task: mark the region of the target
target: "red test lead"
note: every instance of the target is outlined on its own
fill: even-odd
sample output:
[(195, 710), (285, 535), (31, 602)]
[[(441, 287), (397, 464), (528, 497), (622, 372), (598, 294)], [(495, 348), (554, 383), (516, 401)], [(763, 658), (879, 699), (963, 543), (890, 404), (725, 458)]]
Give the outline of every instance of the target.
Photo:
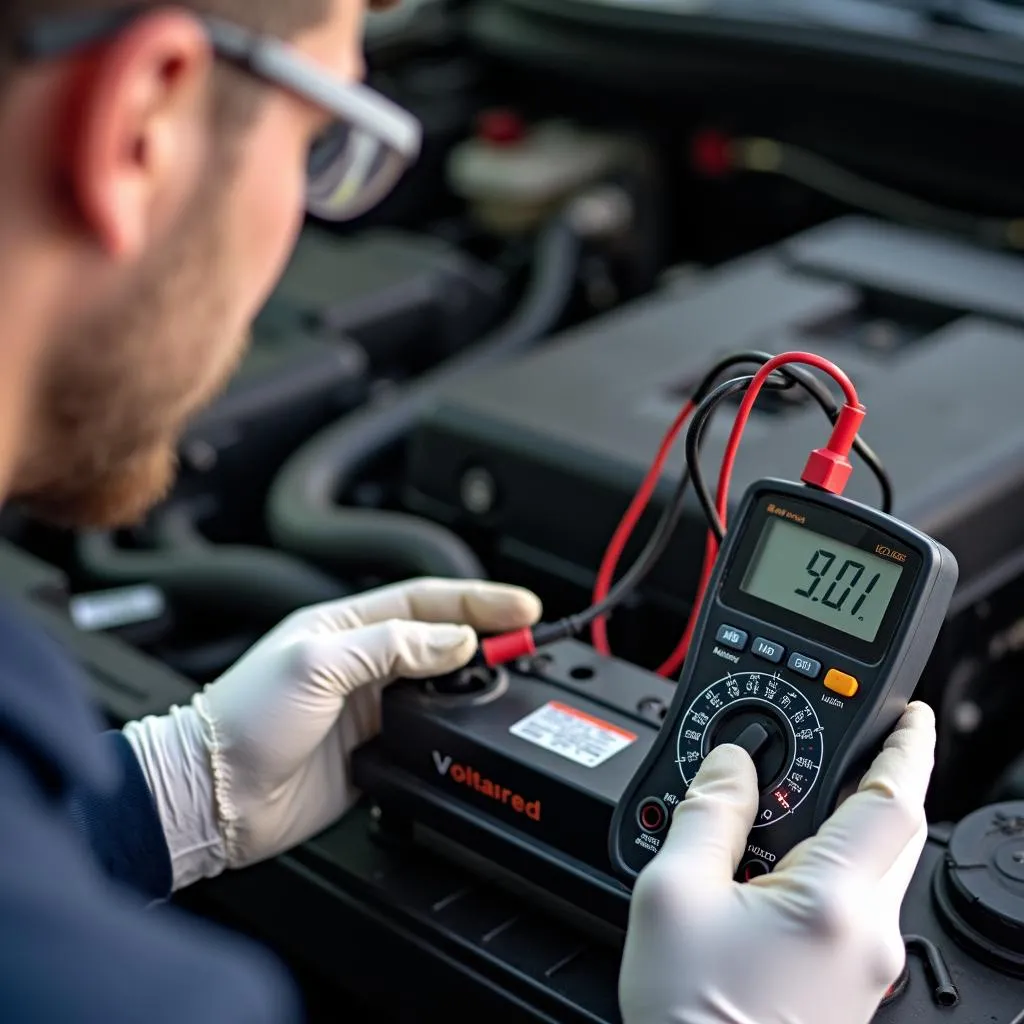
[(840, 496), (843, 492), (853, 469), (849, 455), (866, 414), (865, 406), (845, 404), (842, 408), (827, 446), (813, 451), (807, 461), (801, 479), (806, 484)]
[[(612, 586), (618, 561), (655, 491), (675, 441), (694, 412), (702, 404), (719, 373), (733, 363), (746, 361), (762, 363), (751, 379), (737, 413), (721, 465), (717, 497), (719, 533), (725, 530), (731, 477), (739, 445), (750, 414), (762, 389), (778, 379), (778, 371), (797, 363), (828, 374), (844, 393), (844, 404), (836, 412), (836, 403), (827, 394), (819, 400), (827, 412), (830, 401), (834, 425), (828, 444), (810, 453), (801, 478), (805, 485), (837, 495), (843, 493), (853, 469), (849, 456), (856, 444), (865, 449), (858, 437), (866, 412), (849, 377), (831, 361), (810, 352), (789, 352), (774, 356), (755, 353), (730, 357), (712, 371), (677, 417), (664, 438), (652, 466), (615, 533), (598, 574), (592, 608), (566, 618), (482, 640), (474, 664), (493, 668), (535, 653), (539, 647), (581, 634), (589, 625), (593, 628), (595, 649), (609, 655), (605, 619), (622, 597)], [(657, 670), (665, 678), (677, 675), (686, 657), (703, 599), (717, 559), (720, 541), (714, 528), (707, 535), (704, 563), (695, 601), (685, 633), (668, 659)], [(651, 566), (632, 569), (618, 586), (624, 593), (637, 585)], [(668, 525), (669, 532), (678, 520), (678, 515)], [(656, 545), (656, 557), (664, 548)]]
[[(737, 413), (721, 464), (717, 497), (717, 510), (723, 528), (727, 522), (730, 483), (739, 446), (755, 402), (772, 373), (789, 364), (803, 364), (828, 374), (842, 389), (846, 400), (827, 446), (811, 453), (804, 471), (805, 481), (808, 474), (838, 488), (834, 491), (830, 485), (822, 488), (837, 494), (842, 492), (852, 470), (848, 456), (865, 414), (852, 381), (841, 369), (828, 359), (813, 353), (797, 351), (779, 354), (766, 361), (754, 376)], [(715, 567), (720, 545), (714, 531), (709, 530), (706, 540), (704, 561), (695, 599), (683, 637), (668, 659), (659, 667), (658, 673), (666, 678), (676, 675), (682, 667), (692, 639), (706, 591)], [(849, 471), (843, 472), (843, 463)]]
[(522, 657), (535, 653), (537, 645), (531, 628), (525, 628), (514, 632), (496, 636), (482, 640), (480, 646), (480, 650), (484, 663), (489, 667), (493, 668)]

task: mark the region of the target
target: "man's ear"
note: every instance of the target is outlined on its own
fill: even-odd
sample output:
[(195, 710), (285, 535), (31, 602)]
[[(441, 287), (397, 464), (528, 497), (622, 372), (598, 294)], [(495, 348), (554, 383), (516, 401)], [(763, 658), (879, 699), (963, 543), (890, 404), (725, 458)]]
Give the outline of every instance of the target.
[(165, 11), (142, 16), (84, 61), (76, 80), (67, 173), (83, 224), (114, 259), (131, 260), (146, 248), (152, 236), (165, 230), (200, 175), (208, 141), (209, 85), (213, 56), (201, 24), (185, 12)]

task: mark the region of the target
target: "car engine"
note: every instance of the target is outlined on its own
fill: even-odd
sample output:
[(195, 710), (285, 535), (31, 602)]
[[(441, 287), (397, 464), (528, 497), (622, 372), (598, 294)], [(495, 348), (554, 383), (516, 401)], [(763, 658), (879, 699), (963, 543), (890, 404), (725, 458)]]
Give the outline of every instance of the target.
[[(1008, 837), (1024, 835), (1024, 420), (1020, 398), (1024, 367), (1024, 11), (1018, 3), (935, 4), (879, 0), (722, 0), (674, 4), (648, 0), (411, 0), (369, 19), (367, 49), (372, 83), (420, 117), (426, 135), (422, 159), (381, 207), (344, 229), (308, 222), (282, 282), (254, 325), (251, 350), (229, 386), (188, 428), (174, 492), (136, 529), (105, 533), (58, 532), (7, 508), (0, 517), (0, 588), (32, 611), (85, 664), (95, 698), (114, 726), (186, 702), (292, 610), (416, 575), (501, 579), (534, 588), (552, 618), (588, 607), (605, 551), (666, 430), (710, 366), (731, 352), (805, 350), (831, 358), (855, 378), (869, 412), (864, 434), (892, 478), (894, 514), (946, 544), (960, 563), (960, 584), (918, 692), (939, 714), (939, 751), (929, 802), (928, 870), (948, 872), (933, 901), (931, 878), (916, 881), (914, 1012), (895, 992), (879, 1021), (1020, 1021), (1024, 874), (1005, 883), (1010, 910), (987, 889), (969, 898), (956, 888), (961, 859), (980, 849), (993, 805)], [(540, 857), (511, 868), (459, 838), (457, 822), (414, 829), (378, 795), (311, 844), (261, 868), (197, 888), (188, 905), (269, 942), (303, 978), (314, 1019), (328, 1020), (341, 990), (367, 1000), (376, 1019), (414, 1019), (412, 1001), (379, 962), (400, 955), (411, 984), (460, 1006), (454, 1019), (614, 1021), (620, 919), (586, 907), (586, 872), (567, 881)], [(611, 623), (621, 714), (656, 732), (659, 716), (636, 672), (653, 669), (678, 640), (695, 599), (706, 521), (691, 499), (660, 562)], [(736, 466), (736, 490), (765, 475), (796, 479), (821, 414), (797, 393), (775, 392), (757, 404)], [(582, 642), (547, 665), (514, 666), (532, 684), (577, 688), (593, 651)], [(343, 978), (310, 935), (356, 927), (367, 944)], [(681, 450), (672, 456), (628, 557), (633, 556), (684, 467)], [(729, 436), (725, 417), (707, 429), (706, 461), (717, 466)], [(987, 927), (1000, 932), (1002, 956), (964, 957)], [(878, 483), (856, 463), (850, 496), (873, 505)], [(938, 936), (959, 995), (953, 1006), (932, 952)], [(470, 885), (476, 901), (468, 910), (453, 895)]]

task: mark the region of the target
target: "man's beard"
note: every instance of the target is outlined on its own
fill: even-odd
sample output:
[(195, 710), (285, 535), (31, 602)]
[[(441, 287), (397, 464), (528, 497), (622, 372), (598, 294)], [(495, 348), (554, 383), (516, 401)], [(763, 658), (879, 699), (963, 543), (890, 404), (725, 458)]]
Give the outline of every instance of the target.
[(29, 494), (16, 498), (21, 509), (33, 519), (59, 527), (104, 529), (131, 526), (141, 521), (151, 509), (167, 495), (174, 480), (176, 469), (175, 448), (172, 442), (163, 442), (153, 446), (149, 451), (139, 453), (134, 459), (112, 464), (105, 474), (68, 474)]
[(135, 524), (166, 495), (175, 477), (177, 444), (189, 418), (227, 383), (244, 348), (243, 339), (224, 334), (231, 319), (226, 301), (231, 283), (219, 201), (225, 190), (223, 176), (219, 187), (208, 186), (179, 221), (173, 234), (125, 286), (118, 300), (50, 345), (31, 415), (34, 436), (27, 438), (26, 455), (15, 476), (12, 498), (32, 517), (63, 527), (110, 528)]

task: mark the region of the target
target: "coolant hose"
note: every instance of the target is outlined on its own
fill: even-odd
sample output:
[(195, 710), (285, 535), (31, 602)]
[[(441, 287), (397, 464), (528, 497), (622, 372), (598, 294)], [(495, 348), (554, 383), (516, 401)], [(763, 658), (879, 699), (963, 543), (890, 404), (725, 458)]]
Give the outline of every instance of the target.
[(280, 552), (245, 546), (214, 545), (205, 541), (191, 523), (186, 510), (173, 508), (157, 514), (157, 547), (151, 551), (119, 548), (114, 533), (91, 532), (80, 535), (76, 543), (79, 565), (87, 576), (101, 585), (114, 587), (146, 583), (161, 589), (171, 606), (187, 607), (191, 612), (225, 613), (255, 619), (260, 628), (267, 628), (299, 608), (347, 596), (351, 591), (328, 575)]
[(361, 565), (396, 576), (432, 575), (467, 578), (481, 578), (485, 571), (473, 551), (450, 530), (416, 516), (400, 512), (347, 508), (336, 503), (370, 461), (405, 439), (442, 390), (460, 378), (491, 367), (532, 348), (557, 326), (573, 296), (587, 225), (571, 206), (564, 214), (553, 219), (538, 235), (528, 287), (517, 309), (507, 322), (463, 353), (398, 390), (384, 402), (360, 409), (313, 437), (287, 461), (272, 486), (268, 508), (268, 530), (279, 548), (331, 569)]

